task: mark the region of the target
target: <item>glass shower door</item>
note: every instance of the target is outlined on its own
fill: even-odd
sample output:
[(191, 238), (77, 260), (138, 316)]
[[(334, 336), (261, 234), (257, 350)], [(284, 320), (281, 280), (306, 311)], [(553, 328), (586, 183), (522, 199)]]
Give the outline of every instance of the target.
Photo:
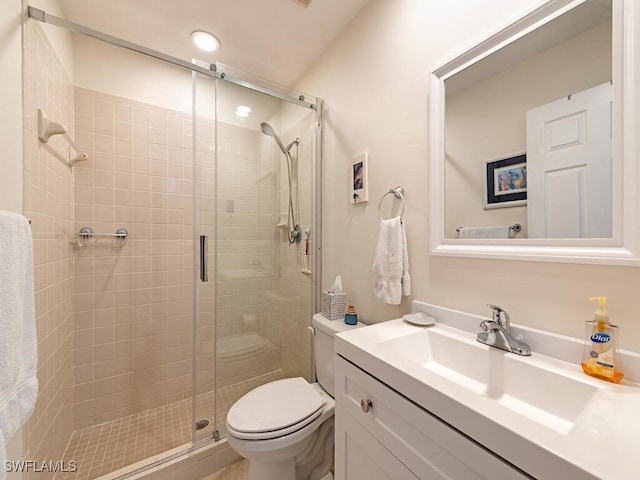
[[(313, 382), (310, 324), (313, 307), (312, 245), (314, 224), (315, 111), (232, 83), (217, 81), (216, 168), (217, 209), (216, 214), (215, 360), (216, 413), (217, 427), (223, 435), (227, 412), (237, 399), (260, 384), (297, 375)], [(290, 243), (290, 232), (296, 228), (300, 233), (299, 241)]]
[[(312, 108), (291, 103), (275, 96), (229, 82), (194, 73), (193, 78), (193, 178), (194, 226), (193, 231), (194, 313), (193, 437), (195, 441), (224, 436), (227, 411), (241, 396), (260, 385), (277, 379), (300, 376), (311, 382), (315, 380), (312, 365), (310, 324), (314, 308), (314, 294), (315, 184), (317, 112)], [(291, 236), (293, 231), (299, 231), (297, 240)]]

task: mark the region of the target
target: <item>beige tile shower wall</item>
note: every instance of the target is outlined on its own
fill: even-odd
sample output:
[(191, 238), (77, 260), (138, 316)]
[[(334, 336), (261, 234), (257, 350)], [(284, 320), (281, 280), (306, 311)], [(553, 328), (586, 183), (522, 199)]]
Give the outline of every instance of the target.
[(182, 399), (192, 394), (193, 237), (192, 210), (192, 124), (190, 116), (163, 108), (79, 88), (75, 88), (76, 141), (89, 155), (89, 160), (75, 168), (75, 228), (90, 227), (97, 233), (113, 233), (120, 228), (127, 229), (129, 236), (125, 246), (120, 246), (107, 238), (98, 239), (75, 251), (75, 366), (74, 370), (75, 428), (82, 428)]
[[(73, 172), (57, 155), (67, 155), (60, 137), (52, 137), (48, 146), (42, 146), (38, 140), (37, 108), (41, 108), (50, 118), (71, 128), (73, 124), (73, 88), (54, 51), (37, 23), (26, 21), (24, 33), (24, 81), (23, 86), (24, 118), (24, 172), (25, 214), (31, 218), (34, 244), (35, 290), (38, 348), (38, 370), (39, 392), (35, 410), (24, 429), (25, 459), (40, 461), (47, 460), (56, 461), (61, 459), (73, 427), (72, 409), (73, 393), (73, 251), (71, 244), (73, 237)], [(52, 476), (45, 472), (36, 474), (31, 471), (25, 478), (48, 479)]]
[(217, 277), (218, 281), (217, 304), (217, 388), (231, 385), (281, 368), (279, 327), (273, 304), (277, 301), (279, 268), (277, 261), (277, 243), (280, 233), (275, 227), (278, 221), (279, 199), (278, 194), (280, 173), (278, 159), (272, 149), (276, 142), (257, 131), (226, 124), (218, 124), (218, 238)]
[[(314, 193), (313, 182), (314, 174), (313, 151), (314, 145), (311, 139), (311, 127), (313, 119), (311, 113), (294, 125), (284, 136), (283, 141), (287, 144), (297, 137), (301, 139), (299, 146), (291, 150), (294, 161), (294, 205), (299, 205), (295, 216), (303, 232), (300, 244), (288, 245), (287, 241), (279, 242), (281, 275), (279, 295), (283, 300), (277, 304), (276, 311), (280, 325), (282, 348), (282, 365), (286, 376), (291, 377), (303, 376), (308, 381), (313, 381), (315, 376), (312, 370), (312, 337), (307, 327), (311, 324), (312, 310), (312, 293), (311, 276), (301, 273), (307, 266), (313, 271), (314, 259), (313, 247), (315, 238), (314, 225)], [(287, 179), (284, 174), (281, 180), (280, 208), (286, 210), (288, 204)], [(309, 248), (309, 259), (305, 258), (305, 237), (304, 230), (309, 227), (312, 231)]]

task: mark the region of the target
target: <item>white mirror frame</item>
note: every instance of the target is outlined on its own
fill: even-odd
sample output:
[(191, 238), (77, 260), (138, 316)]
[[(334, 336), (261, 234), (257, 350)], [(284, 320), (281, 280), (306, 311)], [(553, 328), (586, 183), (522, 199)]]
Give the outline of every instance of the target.
[(429, 173), (430, 251), (432, 255), (537, 261), (621, 265), (640, 265), (640, 88), (640, 0), (613, 0), (613, 158), (621, 160), (613, 164), (613, 239), (445, 239), (445, 171), (445, 80), (458, 72), (588, 0), (551, 0), (432, 72), (430, 76), (429, 119)]

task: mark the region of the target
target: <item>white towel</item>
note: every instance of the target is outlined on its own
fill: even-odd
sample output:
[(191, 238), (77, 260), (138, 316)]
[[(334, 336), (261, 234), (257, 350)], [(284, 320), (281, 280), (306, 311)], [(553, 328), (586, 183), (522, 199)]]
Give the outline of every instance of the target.
[(7, 212), (0, 212), (0, 450), (0, 480), (5, 478), (6, 445), (15, 433), (28, 419), (34, 408), (38, 391), (37, 370), (37, 350), (35, 316), (33, 270), (33, 245), (30, 226), (24, 216)]
[(410, 295), (411, 288), (405, 227), (399, 216), (388, 220), (382, 220), (380, 228), (372, 270), (373, 276), (373, 292), (377, 299), (388, 304), (397, 305), (401, 303), (401, 297)]
[(483, 238), (509, 238), (510, 234), (510, 225), (500, 225), (496, 226), (472, 227), (460, 227), (459, 232), (459, 238), (463, 239), (465, 238), (469, 239), (470, 238), (476, 239)]

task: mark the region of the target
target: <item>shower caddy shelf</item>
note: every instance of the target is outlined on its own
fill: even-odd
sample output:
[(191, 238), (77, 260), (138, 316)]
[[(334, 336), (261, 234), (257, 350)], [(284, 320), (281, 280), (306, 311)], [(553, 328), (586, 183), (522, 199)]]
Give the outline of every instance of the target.
[[(118, 229), (115, 233), (94, 233), (90, 227), (82, 227), (76, 234), (77, 238), (75, 244), (77, 247), (83, 248), (89, 245), (97, 245), (99, 239), (111, 239), (111, 245), (117, 247), (123, 247), (126, 245), (128, 236), (128, 231), (123, 228)], [(89, 240), (94, 240), (94, 242), (90, 244)]]

